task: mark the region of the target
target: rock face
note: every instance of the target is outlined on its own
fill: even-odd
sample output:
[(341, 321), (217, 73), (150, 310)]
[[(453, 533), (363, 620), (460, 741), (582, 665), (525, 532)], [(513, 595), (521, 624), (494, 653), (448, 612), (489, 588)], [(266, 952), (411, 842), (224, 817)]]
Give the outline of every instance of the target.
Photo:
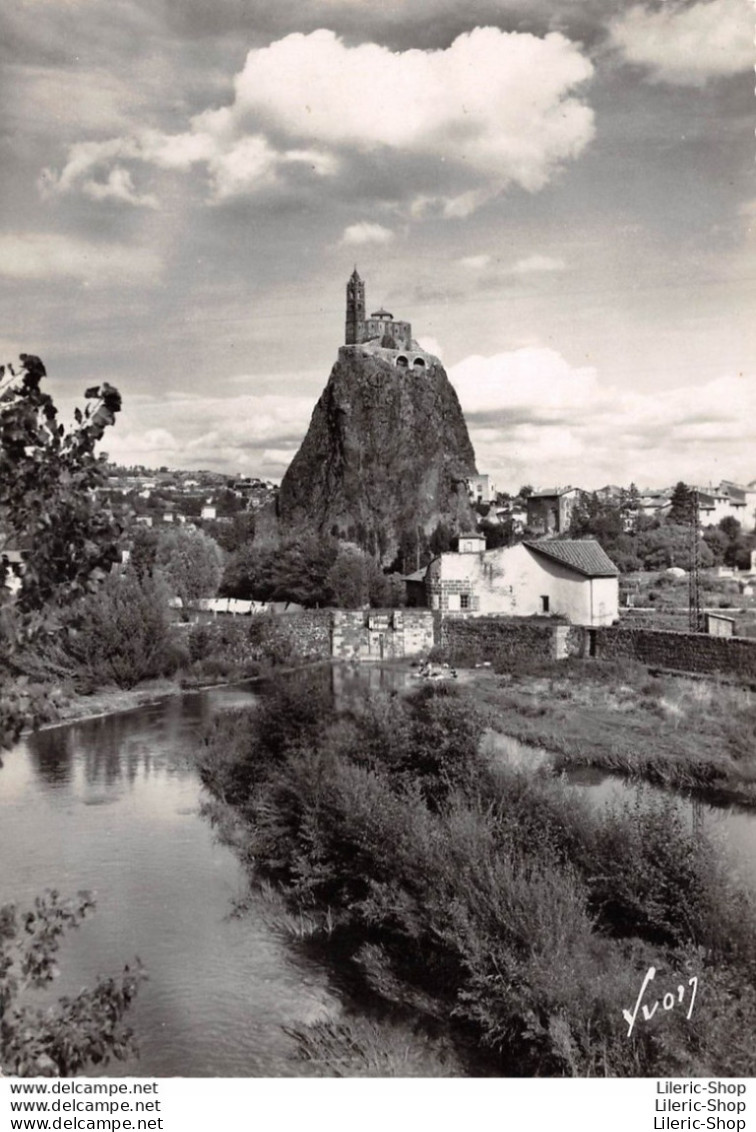
[(474, 453), (457, 396), (440, 362), (420, 372), (398, 368), (389, 361), (356, 349), (341, 349), (327, 384), (315, 408), (305, 440), (286, 473), (280, 489), (278, 513), (282, 535), (307, 529), (353, 541), (379, 556), (384, 566), (392, 563), (403, 546), (426, 540), (443, 524), (454, 533), (475, 530), (475, 517), (469, 502), (465, 479), (476, 472)]

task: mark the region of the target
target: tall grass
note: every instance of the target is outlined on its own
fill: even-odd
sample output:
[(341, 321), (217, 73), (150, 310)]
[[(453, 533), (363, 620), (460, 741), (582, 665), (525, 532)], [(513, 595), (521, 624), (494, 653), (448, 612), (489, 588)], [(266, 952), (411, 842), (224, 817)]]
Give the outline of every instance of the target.
[(595, 663), (562, 661), (539, 674), (521, 672), (474, 690), (476, 703), (486, 708), (490, 725), (524, 742), (545, 747), (556, 755), (557, 768), (590, 765), (682, 789), (713, 790), (736, 801), (756, 803), (756, 696), (751, 690), (714, 680), (693, 680), (666, 675), (654, 676), (634, 662)]

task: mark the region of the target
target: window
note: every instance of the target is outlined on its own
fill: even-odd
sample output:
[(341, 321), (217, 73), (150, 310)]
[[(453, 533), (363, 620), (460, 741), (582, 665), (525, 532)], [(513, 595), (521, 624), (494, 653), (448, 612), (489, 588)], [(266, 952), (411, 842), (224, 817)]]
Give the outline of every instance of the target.
[(471, 595), (467, 594), (461, 594), (460, 597), (460, 609), (471, 609)]
[(548, 613), (549, 611), (550, 604), (548, 595), (541, 595), (541, 613)]

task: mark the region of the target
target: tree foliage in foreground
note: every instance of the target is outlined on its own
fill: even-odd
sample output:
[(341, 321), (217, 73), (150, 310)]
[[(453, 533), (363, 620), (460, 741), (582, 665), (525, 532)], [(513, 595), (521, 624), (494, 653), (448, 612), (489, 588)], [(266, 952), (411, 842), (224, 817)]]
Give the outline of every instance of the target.
[[(0, 366), (0, 532), (3, 548), (20, 549), (24, 562), (20, 589), (10, 606), (2, 591), (11, 567), (0, 551), (0, 666), (13, 673), (13, 656), (33, 646), (42, 652), (61, 626), (60, 611), (98, 587), (117, 558), (121, 528), (115, 513), (94, 493), (105, 481), (105, 457), (95, 455), (95, 447), (121, 408), (121, 397), (107, 382), (87, 389), (85, 409), (75, 409), (73, 426), (67, 429), (58, 419), (58, 411), (51, 397), (39, 387), (47, 371), (38, 357), (22, 354), (17, 365)], [(13, 741), (23, 727), (35, 722), (38, 705), (22, 685), (9, 692), (0, 693), (0, 747)]]
[(75, 425), (69, 429), (59, 422), (53, 399), (41, 390), (40, 383), (46, 372), (40, 359), (23, 354), (17, 372), (9, 366), (11, 383), (7, 384), (6, 367), (0, 367), (0, 381), (6, 376), (6, 390), (0, 399), (0, 513), (7, 543), (23, 550), (24, 570), (18, 605), (29, 612), (52, 600), (61, 605), (82, 595), (116, 560), (120, 527), (113, 512), (94, 497), (94, 490), (105, 483), (104, 457), (95, 455), (95, 446), (122, 406), (119, 393), (106, 383), (86, 389), (86, 408), (75, 410)]
[(35, 900), (33, 908), (21, 911), (14, 903), (0, 907), (0, 1067), (7, 1076), (68, 1076), (80, 1072), (90, 1065), (105, 1065), (113, 1058), (122, 1060), (135, 1052), (131, 1031), (122, 1025), (122, 1020), (137, 992), (140, 981), (145, 977), (138, 963), (133, 970), (127, 965), (118, 977), (100, 978), (94, 987), (80, 991), (75, 997), (62, 997), (48, 1007), (35, 1004), (34, 998), (58, 976), (56, 960), (62, 939), (68, 931), (77, 927), (94, 907), (92, 897), (82, 891), (75, 900), (63, 901), (54, 889)]

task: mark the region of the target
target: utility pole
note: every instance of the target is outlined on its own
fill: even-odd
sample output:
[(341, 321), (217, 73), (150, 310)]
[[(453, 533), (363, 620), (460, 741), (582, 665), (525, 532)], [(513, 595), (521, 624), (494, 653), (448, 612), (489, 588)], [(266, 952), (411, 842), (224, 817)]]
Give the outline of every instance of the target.
[(689, 630), (694, 633), (702, 632), (701, 602), (700, 597), (700, 553), (699, 530), (699, 494), (697, 488), (693, 488), (691, 502), (689, 561)]

